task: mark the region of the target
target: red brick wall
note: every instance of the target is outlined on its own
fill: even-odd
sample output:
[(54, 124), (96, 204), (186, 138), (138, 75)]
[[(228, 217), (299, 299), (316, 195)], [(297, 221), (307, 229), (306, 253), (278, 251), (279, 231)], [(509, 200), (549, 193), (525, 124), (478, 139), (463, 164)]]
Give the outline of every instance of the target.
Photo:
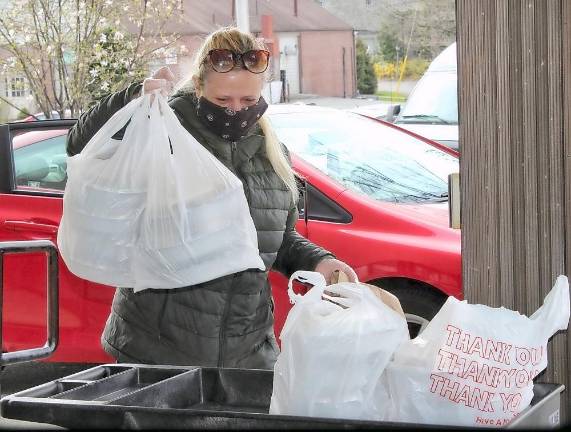
[[(355, 84), (354, 45), (352, 31), (309, 31), (300, 33), (301, 92), (305, 94), (315, 94), (322, 96), (352, 97), (355, 93)], [(345, 48), (345, 86), (343, 82), (343, 48)]]

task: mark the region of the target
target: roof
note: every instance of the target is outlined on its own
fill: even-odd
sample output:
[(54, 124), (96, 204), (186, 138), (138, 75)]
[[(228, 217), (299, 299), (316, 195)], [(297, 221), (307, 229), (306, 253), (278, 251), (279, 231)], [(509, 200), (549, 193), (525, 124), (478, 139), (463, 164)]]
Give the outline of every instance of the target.
[[(294, 13), (294, 7), (296, 0), (249, 0), (250, 30), (255, 33), (261, 32), (261, 15), (269, 15), (273, 17), (273, 32), (330, 30), (343, 31), (351, 31), (353, 27), (321, 7), (313, 0), (297, 0), (297, 17)], [(183, 16), (174, 17), (170, 31), (184, 35), (207, 34), (223, 26), (235, 24), (233, 16), (233, 6), (234, 0), (218, 0), (214, 1), (194, 0), (183, 0)]]
[(382, 25), (383, 17), (390, 15), (394, 8), (394, 4), (399, 2), (406, 5), (405, 0), (398, 0), (390, 2), (387, 0), (327, 0), (320, 0), (322, 7), (329, 12), (350, 24), (356, 31), (365, 32), (378, 33)]
[(352, 26), (347, 23), (320, 6), (313, 0), (297, 0), (297, 16), (294, 15), (294, 4), (295, 0), (249, 0), (250, 10), (251, 30), (257, 32), (261, 31), (261, 15), (273, 15), (273, 31), (278, 32), (295, 31), (336, 30), (353, 31)]

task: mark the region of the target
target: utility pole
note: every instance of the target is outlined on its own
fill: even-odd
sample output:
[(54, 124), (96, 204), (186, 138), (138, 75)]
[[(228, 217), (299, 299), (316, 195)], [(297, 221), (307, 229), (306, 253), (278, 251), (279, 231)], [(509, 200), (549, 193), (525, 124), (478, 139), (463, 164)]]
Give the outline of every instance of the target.
[(236, 20), (236, 24), (239, 30), (248, 33), (250, 32), (249, 13), (249, 0), (234, 0), (235, 2)]

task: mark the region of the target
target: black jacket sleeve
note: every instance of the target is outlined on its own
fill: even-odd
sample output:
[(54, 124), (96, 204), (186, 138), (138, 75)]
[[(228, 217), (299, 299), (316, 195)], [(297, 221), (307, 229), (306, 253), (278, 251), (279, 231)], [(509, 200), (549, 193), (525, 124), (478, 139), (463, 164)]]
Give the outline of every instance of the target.
[[(326, 258), (336, 258), (332, 253), (311, 242), (299, 234), (295, 229), (299, 216), (297, 205), (292, 199), (292, 205), (289, 210), (282, 244), (278, 252), (277, 257), (272, 268), (278, 271), (288, 278), (296, 271), (303, 270), (313, 271), (319, 262)], [(287, 159), (290, 160), (289, 153), (283, 146)]]
[(302, 270), (306, 270), (313, 271), (319, 262), (326, 258), (336, 258), (333, 254), (326, 250), (314, 244), (295, 231), (295, 224), (298, 219), (298, 212), (296, 206), (289, 212), (283, 241), (273, 266), (273, 268), (289, 278), (295, 271)]
[[(81, 152), (88, 142), (109, 119), (112, 115), (127, 104), (137, 95), (141, 88), (142, 83), (133, 83), (124, 90), (105, 97), (90, 109), (81, 115), (77, 122), (68, 132), (66, 149), (69, 156), (72, 156)], [(124, 129), (115, 134), (114, 138), (121, 139), (124, 133)]]

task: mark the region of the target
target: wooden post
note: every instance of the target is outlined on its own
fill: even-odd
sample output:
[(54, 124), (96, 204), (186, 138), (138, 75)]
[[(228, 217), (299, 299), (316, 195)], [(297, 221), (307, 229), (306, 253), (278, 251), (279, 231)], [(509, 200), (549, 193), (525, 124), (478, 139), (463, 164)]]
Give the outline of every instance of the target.
[[(508, 307), (528, 315), (538, 308), (559, 274), (571, 275), (571, 108), (571, 0), (456, 0), (457, 12), (458, 72), (461, 165), (463, 284), (465, 297), (469, 302)], [(548, 345), (548, 368), (537, 381), (563, 383), (567, 389), (562, 395), (562, 424), (568, 422), (571, 387), (571, 334), (568, 330), (555, 336)]]

